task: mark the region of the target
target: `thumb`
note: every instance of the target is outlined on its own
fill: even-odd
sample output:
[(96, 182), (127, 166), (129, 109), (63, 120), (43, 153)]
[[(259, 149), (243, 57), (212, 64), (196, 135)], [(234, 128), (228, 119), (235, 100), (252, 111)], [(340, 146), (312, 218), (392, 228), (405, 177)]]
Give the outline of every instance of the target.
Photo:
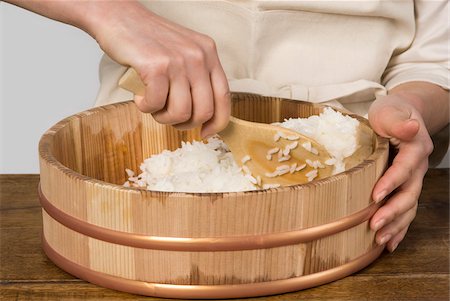
[(396, 138), (405, 141), (409, 141), (415, 137), (419, 130), (420, 124), (418, 120), (411, 118), (412, 113), (409, 107), (395, 103), (391, 103), (387, 100), (376, 100), (369, 109), (369, 122), (377, 134), (387, 138)]

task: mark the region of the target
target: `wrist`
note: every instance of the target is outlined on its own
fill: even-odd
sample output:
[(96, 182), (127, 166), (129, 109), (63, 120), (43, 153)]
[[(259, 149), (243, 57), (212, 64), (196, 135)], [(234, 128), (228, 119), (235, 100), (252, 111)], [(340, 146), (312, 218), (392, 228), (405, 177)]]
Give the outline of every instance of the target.
[(125, 1), (90, 1), (86, 13), (86, 18), (82, 18), (83, 22), (80, 27), (95, 39), (102, 47), (102, 42), (110, 36), (115, 35), (119, 30), (120, 32), (122, 26), (120, 21), (124, 19), (126, 15), (132, 15), (139, 11), (141, 12), (145, 11), (145, 7), (137, 1), (131, 0)]

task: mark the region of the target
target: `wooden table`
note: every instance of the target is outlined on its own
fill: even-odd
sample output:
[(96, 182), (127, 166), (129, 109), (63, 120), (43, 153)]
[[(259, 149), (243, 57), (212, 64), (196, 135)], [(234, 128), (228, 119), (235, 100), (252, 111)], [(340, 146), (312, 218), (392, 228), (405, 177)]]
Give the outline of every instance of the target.
[[(449, 169), (430, 169), (425, 179), (423, 192), (420, 199), (417, 216), (403, 242), (393, 254), (385, 252), (371, 265), (358, 273), (326, 285), (298, 292), (261, 298), (250, 298), (245, 300), (419, 300), (449, 300)], [(40, 207), (37, 195), (38, 175), (0, 175), (1, 268), (0, 277), (1, 300), (163, 300), (158, 298), (151, 298), (123, 293), (99, 287), (73, 277), (55, 266), (44, 254), (41, 247), (42, 224)]]

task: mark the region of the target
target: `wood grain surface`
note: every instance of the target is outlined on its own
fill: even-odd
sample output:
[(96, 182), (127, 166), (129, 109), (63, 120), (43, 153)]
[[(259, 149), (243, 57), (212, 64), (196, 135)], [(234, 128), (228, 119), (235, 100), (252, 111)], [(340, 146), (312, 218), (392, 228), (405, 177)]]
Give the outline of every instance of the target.
[[(449, 169), (430, 169), (425, 178), (423, 192), (420, 199), (417, 216), (404, 240), (393, 254), (385, 253), (369, 267), (353, 275), (326, 285), (298, 292), (261, 298), (249, 298), (244, 300), (449, 300)], [(56, 267), (44, 254), (41, 247), (42, 225), (42, 215), (37, 195), (38, 175), (0, 175), (0, 286), (0, 300), (163, 300), (159, 298), (142, 297), (119, 292), (99, 287), (73, 277)]]

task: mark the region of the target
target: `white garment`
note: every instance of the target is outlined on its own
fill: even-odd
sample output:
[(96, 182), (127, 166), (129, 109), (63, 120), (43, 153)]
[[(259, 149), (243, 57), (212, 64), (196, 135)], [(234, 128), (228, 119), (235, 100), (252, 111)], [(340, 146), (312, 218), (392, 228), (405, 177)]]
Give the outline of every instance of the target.
[[(390, 1), (377, 0), (343, 1), (275, 1), (235, 0), (231, 1), (142, 1), (145, 5), (155, 13), (186, 27), (210, 36), (215, 40), (222, 65), (229, 80), (231, 91), (249, 92), (314, 102), (338, 101), (348, 109), (364, 116), (370, 104), (377, 96), (402, 83), (410, 81), (427, 81), (449, 89), (449, 1), (402, 0)], [(101, 86), (97, 100), (97, 105), (132, 99), (132, 94), (117, 87), (118, 80), (126, 69), (105, 56), (101, 61), (100, 70)]]

